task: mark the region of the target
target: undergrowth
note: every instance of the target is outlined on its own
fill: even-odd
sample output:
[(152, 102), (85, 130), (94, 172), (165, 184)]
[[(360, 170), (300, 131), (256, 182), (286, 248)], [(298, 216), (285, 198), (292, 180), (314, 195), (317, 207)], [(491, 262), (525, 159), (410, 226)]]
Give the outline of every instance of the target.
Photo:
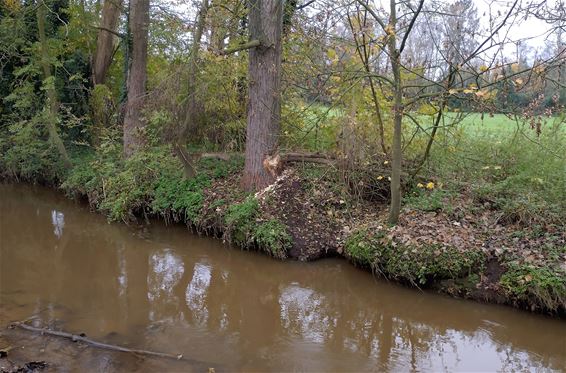
[(432, 245), (424, 245), (420, 247), (406, 247), (389, 240), (382, 231), (372, 232), (365, 230), (360, 230), (350, 235), (345, 244), (346, 255), (351, 258), (354, 262), (363, 266), (369, 266), (376, 272), (399, 281), (421, 286), (426, 286), (437, 280), (463, 278), (477, 271), (483, 264), (485, 260), (484, 255), (480, 251), (464, 252), (452, 247), (443, 247)]
[(494, 211), (499, 214), (501, 223), (529, 225), (543, 223), (564, 226), (566, 222), (566, 124), (563, 117), (552, 118), (539, 137), (525, 124), (518, 123), (515, 131), (482, 131), (478, 129), (472, 131), (462, 128), (449, 136), (439, 138), (439, 144), (434, 147), (429, 166), (430, 172), (447, 185), (451, 185), (456, 189), (465, 189), (471, 192), (477, 204)]
[(500, 279), (500, 283), (515, 301), (523, 303), (530, 306), (534, 309), (542, 309), (557, 310), (561, 308), (566, 311), (566, 273), (562, 271), (546, 267), (538, 267), (529, 264), (507, 263), (507, 270)]

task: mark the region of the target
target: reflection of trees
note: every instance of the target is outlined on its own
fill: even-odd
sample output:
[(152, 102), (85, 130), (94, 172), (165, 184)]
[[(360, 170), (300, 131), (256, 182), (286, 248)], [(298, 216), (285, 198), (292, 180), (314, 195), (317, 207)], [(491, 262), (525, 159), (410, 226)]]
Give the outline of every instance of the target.
[(211, 269), (210, 267), (200, 263), (196, 263), (193, 270), (193, 276), (186, 289), (185, 300), (193, 318), (194, 324), (203, 325), (207, 322), (208, 317), (207, 296), (208, 289), (211, 281)]

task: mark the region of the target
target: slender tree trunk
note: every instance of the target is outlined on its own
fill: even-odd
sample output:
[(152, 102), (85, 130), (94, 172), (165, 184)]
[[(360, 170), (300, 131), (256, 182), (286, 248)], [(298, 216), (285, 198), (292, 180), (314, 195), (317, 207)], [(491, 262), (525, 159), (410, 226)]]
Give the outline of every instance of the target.
[(45, 31), (45, 23), (46, 17), (45, 4), (41, 3), (37, 9), (38, 39), (39, 39), (41, 56), (41, 63), (44, 81), (47, 81), (47, 87), (46, 87), (48, 111), (46, 121), (46, 126), (48, 130), (50, 140), (56, 147), (66, 167), (71, 167), (72, 165), (65, 147), (57, 131), (57, 116), (59, 105), (57, 94), (54, 83), (54, 81), (51, 81), (53, 77), (49, 57), (48, 43)]
[(208, 0), (203, 0), (201, 6), (197, 19), (195, 31), (193, 37), (191, 52), (188, 63), (188, 100), (185, 119), (180, 134), (180, 142), (183, 142), (187, 140), (188, 133), (195, 129), (195, 119), (198, 105), (197, 94), (197, 82), (198, 62), (200, 51), (200, 45), (205, 26), (206, 19), (209, 6)]
[(144, 104), (146, 91), (147, 69), (148, 32), (149, 20), (149, 0), (130, 0), (130, 23), (132, 42), (132, 53), (127, 85), (128, 94), (123, 129), (124, 155), (126, 159), (139, 150), (144, 144), (144, 124), (141, 117), (141, 110)]
[(111, 64), (116, 40), (116, 35), (112, 33), (117, 31), (118, 22), (122, 5), (121, 0), (104, 0), (100, 25), (100, 29), (98, 32), (96, 49), (93, 61), (93, 74), (92, 78), (94, 84), (104, 84), (108, 70)]
[(204, 30), (209, 4), (208, 0), (203, 0), (197, 18), (196, 27), (193, 36), (192, 46), (188, 63), (189, 67), (188, 76), (188, 101), (186, 109), (186, 113), (184, 121), (180, 128), (174, 143), (174, 150), (176, 155), (183, 164), (184, 174), (186, 178), (193, 178), (196, 174), (196, 170), (193, 163), (184, 146), (188, 136), (189, 132), (193, 132), (196, 128), (195, 122), (198, 104), (197, 97), (197, 81), (198, 63), (201, 41)]
[(563, 41), (563, 37), (564, 33), (560, 27), (557, 32), (557, 55), (561, 55), (561, 59), (559, 71), (559, 81), (561, 85), (559, 89), (559, 103), (562, 105), (566, 105), (566, 60), (565, 62), (566, 54), (566, 41)]
[(381, 111), (381, 106), (377, 95), (377, 91), (371, 75), (370, 60), (370, 51), (367, 45), (366, 31), (367, 29), (367, 9), (364, 7), (363, 19), (360, 19), (360, 12), (357, 13), (357, 19), (362, 31), (362, 38), (361, 43), (356, 35), (358, 31), (350, 18), (348, 18), (352, 32), (357, 52), (364, 67), (364, 69), (368, 76), (368, 82), (369, 82), (377, 120), (380, 137), (380, 143), (383, 154), (387, 154), (388, 150), (385, 144), (385, 135), (383, 119)]
[(252, 40), (260, 40), (261, 46), (249, 50), (249, 100), (246, 139), (245, 166), (242, 182), (245, 189), (250, 191), (262, 189), (274, 181), (274, 174), (265, 169), (264, 164), (277, 150), (280, 130), (280, 94), (281, 45), (283, 2), (279, 0), (249, 0), (249, 20), (250, 36)]
[(397, 22), (396, 13), (396, 0), (391, 0), (390, 5), (390, 18), (388, 26), (392, 32), (388, 35), (389, 39), (388, 44), (389, 54), (394, 80), (394, 116), (393, 120), (394, 128), (392, 152), (391, 194), (391, 202), (389, 216), (389, 224), (395, 224), (398, 222), (401, 206), (401, 201), (402, 195), (400, 178), (402, 167), (402, 121), (403, 115), (402, 92), (400, 68), (400, 53), (397, 47), (395, 31)]

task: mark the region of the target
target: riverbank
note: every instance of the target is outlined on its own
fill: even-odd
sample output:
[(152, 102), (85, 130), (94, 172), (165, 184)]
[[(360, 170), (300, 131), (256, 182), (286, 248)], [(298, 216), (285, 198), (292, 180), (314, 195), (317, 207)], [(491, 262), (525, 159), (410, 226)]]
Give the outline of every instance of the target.
[[(42, 182), (61, 189), (70, 196), (87, 200), (93, 210), (106, 214), (109, 219), (129, 223), (159, 216), (169, 223), (182, 223), (202, 234), (213, 235), (242, 248), (260, 250), (276, 258), (308, 261), (331, 256), (342, 256), (354, 264), (384, 278), (411, 286), (484, 302), (503, 304), (526, 310), (562, 316), (566, 313), (566, 233), (563, 226), (552, 223), (535, 227), (501, 218), (494, 207), (473, 195), (464, 187), (450, 193), (440, 193), (434, 185), (420, 187), (418, 203), (407, 203), (398, 226), (390, 227), (385, 223), (387, 206), (379, 201), (372, 201), (355, 194), (336, 181), (336, 170), (327, 166), (295, 164), (287, 168), (275, 184), (254, 195), (245, 193), (239, 186), (242, 160), (234, 156), (230, 160), (204, 159), (199, 161), (197, 178), (184, 180), (181, 166), (167, 148), (157, 148), (140, 154), (125, 162), (120, 160), (119, 149), (94, 154), (86, 153), (75, 155), (73, 171), (67, 173), (54, 166), (24, 179), (33, 182)], [(21, 179), (25, 174), (4, 173), (4, 177)], [(382, 183), (387, 190), (387, 178), (378, 178), (376, 184)]]

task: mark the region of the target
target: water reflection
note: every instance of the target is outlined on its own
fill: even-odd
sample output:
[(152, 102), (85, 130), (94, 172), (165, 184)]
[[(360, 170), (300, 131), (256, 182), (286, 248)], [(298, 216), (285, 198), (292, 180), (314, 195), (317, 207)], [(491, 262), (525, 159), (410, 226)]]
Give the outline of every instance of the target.
[(328, 339), (328, 335), (336, 325), (336, 319), (329, 316), (328, 311), (324, 309), (325, 297), (311, 289), (301, 287), (295, 284), (284, 288), (279, 298), (281, 325), (286, 329), (301, 336), (303, 338), (315, 342), (321, 343)]
[[(224, 248), (216, 241), (190, 236), (181, 228), (154, 225), (143, 239), (123, 225), (108, 225), (103, 218), (79, 209), (71, 203), (47, 193), (38, 195), (3, 190), (0, 217), (11, 216), (15, 219), (0, 219), (0, 321), (4, 323), (38, 314), (43, 322), (105, 340), (110, 334), (119, 336), (118, 342), (142, 348), (171, 351), (224, 365), (232, 370), (258, 371), (280, 370), (341, 371), (471, 370), (475, 371), (565, 369), (566, 323), (505, 308), (488, 306), (421, 293), (375, 281), (369, 274), (361, 272), (338, 260), (331, 260), (308, 264), (278, 262), (260, 255)], [(46, 247), (56, 247), (55, 255), (46, 258)], [(175, 370), (168, 366), (160, 366), (159, 371)]]
[(159, 303), (169, 303), (178, 304), (178, 298), (174, 291), (174, 288), (182, 277), (184, 272), (184, 264), (181, 258), (175, 254), (173, 250), (169, 248), (165, 248), (152, 253), (149, 258), (149, 267), (150, 271), (147, 276), (147, 280), (148, 288), (147, 297), (152, 308), (149, 314), (149, 320), (155, 321), (166, 316), (161, 312)]
[(208, 318), (208, 309), (206, 303), (207, 292), (210, 285), (211, 277), (211, 270), (209, 266), (199, 263), (194, 265), (193, 276), (186, 289), (185, 297), (186, 303), (190, 311), (191, 311), (196, 324), (200, 325), (204, 325)]
[(184, 272), (184, 264), (180, 257), (174, 254), (171, 249), (165, 249), (154, 253), (149, 257), (149, 267), (151, 271), (148, 275), (148, 299), (153, 302), (160, 298), (167, 301), (173, 297), (173, 288), (181, 278)]
[(56, 210), (52, 210), (51, 212), (51, 216), (52, 224), (54, 228), (54, 233), (57, 238), (61, 238), (63, 231), (64, 225), (65, 227), (64, 214), (61, 212)]

